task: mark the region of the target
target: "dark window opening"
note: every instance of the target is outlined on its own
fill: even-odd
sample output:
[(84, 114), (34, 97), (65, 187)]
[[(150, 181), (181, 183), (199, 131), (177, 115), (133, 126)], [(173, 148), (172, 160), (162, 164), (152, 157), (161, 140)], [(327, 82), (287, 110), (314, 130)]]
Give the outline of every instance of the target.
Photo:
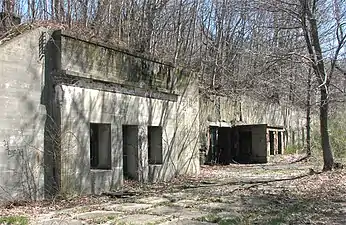
[(269, 131), (269, 141), (270, 151), (270, 155), (274, 155), (274, 131)]
[(148, 158), (149, 164), (162, 164), (163, 159), (162, 152), (162, 127), (160, 126), (149, 126), (148, 129)]
[(111, 168), (111, 125), (109, 124), (104, 124), (90, 123), (90, 168), (93, 169), (103, 169), (110, 170)]

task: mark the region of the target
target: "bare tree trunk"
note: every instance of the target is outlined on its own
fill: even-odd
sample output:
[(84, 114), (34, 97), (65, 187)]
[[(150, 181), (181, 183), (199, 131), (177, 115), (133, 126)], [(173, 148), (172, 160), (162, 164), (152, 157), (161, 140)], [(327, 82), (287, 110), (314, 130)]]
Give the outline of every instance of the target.
[(328, 95), (327, 88), (325, 87), (321, 87), (320, 91), (321, 95), (320, 116), (320, 123), (321, 141), (323, 152), (323, 156), (324, 164), (323, 171), (325, 171), (332, 170), (334, 163), (333, 157), (331, 149), (329, 140), (328, 125)]
[(312, 74), (311, 69), (309, 69), (307, 85), (307, 97), (306, 108), (307, 106), (306, 113), (306, 144), (307, 156), (310, 157), (311, 155), (311, 85)]
[(315, 17), (317, 4), (317, 0), (310, 2), (307, 0), (301, 0), (303, 16), (302, 14), (303, 29), (305, 33), (305, 38), (310, 57), (313, 64), (312, 67), (317, 78), (319, 83), (320, 93), (320, 121), (321, 143), (323, 154), (324, 167), (323, 168), (324, 171), (332, 169), (334, 162), (329, 140), (328, 125), (328, 88), (330, 81), (330, 76), (328, 76), (325, 70), (324, 60), (322, 55), (322, 51), (318, 31), (318, 27), (317, 22)]

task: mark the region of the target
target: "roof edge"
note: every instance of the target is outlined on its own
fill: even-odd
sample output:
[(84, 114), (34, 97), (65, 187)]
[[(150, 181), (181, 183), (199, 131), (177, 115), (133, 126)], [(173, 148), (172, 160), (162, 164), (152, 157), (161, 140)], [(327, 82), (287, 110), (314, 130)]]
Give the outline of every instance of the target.
[(70, 31), (61, 29), (57, 30), (54, 30), (53, 33), (60, 33), (61, 36), (74, 39), (80, 41), (90, 44), (105, 48), (121, 53), (129, 55), (134, 57), (139, 58), (146, 60), (163, 65), (173, 68), (177, 67), (172, 63), (159, 60), (151, 56), (148, 56), (144, 54), (124, 48), (119, 46), (115, 46), (114, 44), (110, 44), (103, 41), (98, 40), (94, 40), (88, 39), (85, 37), (78, 36)]

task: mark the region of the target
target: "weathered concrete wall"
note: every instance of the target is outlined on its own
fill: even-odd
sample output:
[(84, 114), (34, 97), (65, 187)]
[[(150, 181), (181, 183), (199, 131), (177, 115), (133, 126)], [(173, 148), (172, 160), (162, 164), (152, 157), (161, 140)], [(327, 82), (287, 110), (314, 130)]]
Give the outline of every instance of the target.
[[(246, 97), (242, 97), (242, 118), (244, 123), (252, 124), (261, 123), (265, 123), (271, 126), (281, 126), (285, 128), (288, 132), (286, 137), (287, 139), (285, 142), (288, 144), (303, 144), (303, 133), (307, 133), (306, 132), (305, 124), (306, 118), (304, 110), (288, 105), (280, 104), (282, 105), (272, 103), (270, 104), (263, 102), (256, 101)], [(295, 136), (294, 141), (292, 138), (293, 134)]]
[[(199, 132), (198, 101), (198, 86), (196, 77), (166, 65), (143, 58), (135, 56), (106, 47), (62, 35), (57, 42), (61, 44), (61, 71), (71, 79), (79, 80), (86, 77), (91, 84), (63, 84), (57, 96), (60, 96), (62, 139), (61, 162), (61, 182), (63, 191), (92, 192), (97, 193), (115, 188), (123, 183), (123, 125), (138, 125), (138, 179), (142, 181), (150, 181), (167, 180), (178, 174), (185, 173), (195, 174), (199, 172), (198, 139)], [(106, 123), (111, 124), (112, 151), (112, 170), (90, 170), (90, 123)], [(163, 161), (162, 165), (149, 165), (148, 160), (148, 126), (161, 126), (163, 130), (162, 135)], [(154, 98), (145, 94), (156, 90)], [(115, 88), (113, 84), (122, 84), (121, 88)], [(104, 86), (98, 81), (109, 82)]]
[[(38, 41), (43, 29), (39, 28), (28, 32), (0, 46), (0, 73), (3, 81), (0, 87), (0, 101), (5, 109), (0, 116), (1, 123), (0, 136), (4, 142), (0, 149), (0, 199), (10, 200), (13, 196), (19, 198), (28, 197), (35, 198), (56, 194), (56, 191), (80, 193), (98, 193), (115, 188), (123, 183), (123, 148), (122, 125), (138, 125), (138, 131), (133, 142), (137, 145), (137, 178), (141, 181), (167, 180), (178, 174), (198, 173), (199, 169), (198, 151), (199, 121), (198, 112), (199, 104), (197, 79), (192, 75), (173, 68), (169, 64), (165, 64), (121, 50), (86, 42), (54, 31), (45, 46), (45, 58), (39, 59)], [(111, 170), (90, 169), (90, 123), (107, 123), (111, 125)], [(148, 126), (162, 126), (163, 163), (159, 165), (148, 165)]]
[(172, 77), (170, 64), (159, 63), (152, 59), (132, 53), (126, 50), (116, 48), (113, 46), (109, 46), (103, 43), (91, 42), (83, 40), (77, 40), (75, 36), (71, 35), (70, 33), (62, 32), (61, 37), (61, 48), (62, 52), (61, 63), (61, 69), (70, 74), (76, 74), (77, 76), (82, 77), (111, 82), (144, 88), (154, 88), (163, 91), (169, 91)]
[[(68, 86), (62, 85), (63, 100), (62, 103), (62, 169), (61, 173), (63, 186), (72, 190), (79, 190), (82, 192), (90, 192), (94, 190), (108, 190), (116, 187), (122, 184), (123, 174), (123, 144), (122, 125), (138, 125), (141, 132), (139, 132), (139, 160), (143, 159), (138, 172), (143, 174), (145, 180), (150, 166), (147, 160), (147, 126), (163, 126), (163, 163), (158, 172), (158, 180), (165, 180), (169, 179), (177, 173), (197, 173), (199, 169), (198, 152), (198, 129), (195, 125), (189, 118), (195, 118), (198, 116), (191, 114), (199, 112), (181, 112), (177, 108), (180, 103), (120, 94)], [(89, 123), (107, 123), (111, 124), (112, 150), (112, 170), (108, 171), (90, 170), (90, 146)], [(92, 183), (92, 176), (96, 174), (103, 174), (99, 182)], [(168, 111), (169, 117), (164, 120), (160, 116), (164, 114)], [(187, 119), (182, 118), (183, 114)], [(155, 168), (157, 171), (157, 164)]]
[(272, 103), (257, 101), (255, 99), (244, 96), (237, 99), (232, 99), (232, 97), (218, 96), (209, 96), (208, 98), (202, 97), (200, 99), (200, 125), (203, 135), (201, 140), (202, 144), (205, 143), (207, 138), (205, 134), (210, 122), (224, 122), (230, 125), (253, 124), (267, 124), (270, 126), (281, 126), (288, 130), (286, 138), (289, 139), (285, 141), (289, 144), (303, 144), (302, 140), (305, 132), (305, 113), (303, 110), (287, 105), (281, 105)]
[(44, 140), (45, 108), (41, 101), (42, 94), (44, 86), (44, 60), (39, 58), (38, 42), (42, 29), (36, 29), (27, 32), (0, 46), (0, 75), (1, 79), (0, 90), (0, 105), (2, 105), (2, 109), (0, 113), (0, 138), (1, 142), (0, 149), (0, 200), (10, 200), (13, 198), (39, 198), (43, 196), (43, 156)]
[(187, 75), (181, 74), (176, 78), (177, 82), (175, 89), (179, 95), (176, 105), (176, 124), (174, 128), (175, 130), (175, 138), (171, 141), (170, 145), (174, 152), (177, 158), (177, 167), (180, 174), (198, 174), (200, 169), (199, 158), (199, 151), (200, 147), (199, 140), (199, 123), (199, 110), (200, 106), (198, 101), (199, 95), (199, 90), (198, 81), (195, 74), (191, 73)]

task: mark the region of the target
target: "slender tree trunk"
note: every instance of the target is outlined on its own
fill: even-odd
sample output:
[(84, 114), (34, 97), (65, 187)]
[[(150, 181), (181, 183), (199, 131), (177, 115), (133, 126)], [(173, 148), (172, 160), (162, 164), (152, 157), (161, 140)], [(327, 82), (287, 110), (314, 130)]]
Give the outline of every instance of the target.
[(318, 77), (320, 89), (320, 101), (321, 99), (320, 108), (320, 121), (321, 143), (323, 154), (324, 165), (323, 170), (332, 170), (334, 162), (329, 140), (328, 125), (328, 93), (329, 79), (330, 79), (326, 73), (324, 66), (324, 62), (323, 60), (321, 47), (320, 45), (318, 32), (317, 27), (317, 23), (315, 19), (310, 19), (311, 32), (311, 36), (313, 47), (315, 51), (315, 56), (317, 60), (314, 69), (315, 69), (315, 73)]
[(328, 76), (325, 70), (325, 66), (320, 42), (320, 38), (318, 32), (318, 27), (317, 22), (315, 17), (317, 9), (317, 0), (310, 2), (307, 0), (301, 0), (303, 16), (302, 14), (302, 21), (303, 29), (307, 47), (309, 52), (312, 63), (312, 67), (319, 83), (320, 93), (320, 122), (321, 144), (323, 155), (324, 166), (323, 171), (332, 170), (334, 162), (329, 140), (328, 125), (328, 89), (330, 81), (330, 76)]
[(325, 87), (321, 87), (320, 92), (321, 96), (320, 115), (320, 123), (321, 141), (323, 152), (323, 156), (324, 164), (323, 171), (325, 171), (332, 170), (334, 163), (332, 152), (330, 146), (328, 128), (328, 95), (327, 88)]
[(310, 68), (309, 70), (308, 78), (307, 91), (307, 98), (306, 107), (307, 105), (306, 114), (306, 144), (307, 156), (310, 157), (311, 155), (311, 85), (312, 73)]

